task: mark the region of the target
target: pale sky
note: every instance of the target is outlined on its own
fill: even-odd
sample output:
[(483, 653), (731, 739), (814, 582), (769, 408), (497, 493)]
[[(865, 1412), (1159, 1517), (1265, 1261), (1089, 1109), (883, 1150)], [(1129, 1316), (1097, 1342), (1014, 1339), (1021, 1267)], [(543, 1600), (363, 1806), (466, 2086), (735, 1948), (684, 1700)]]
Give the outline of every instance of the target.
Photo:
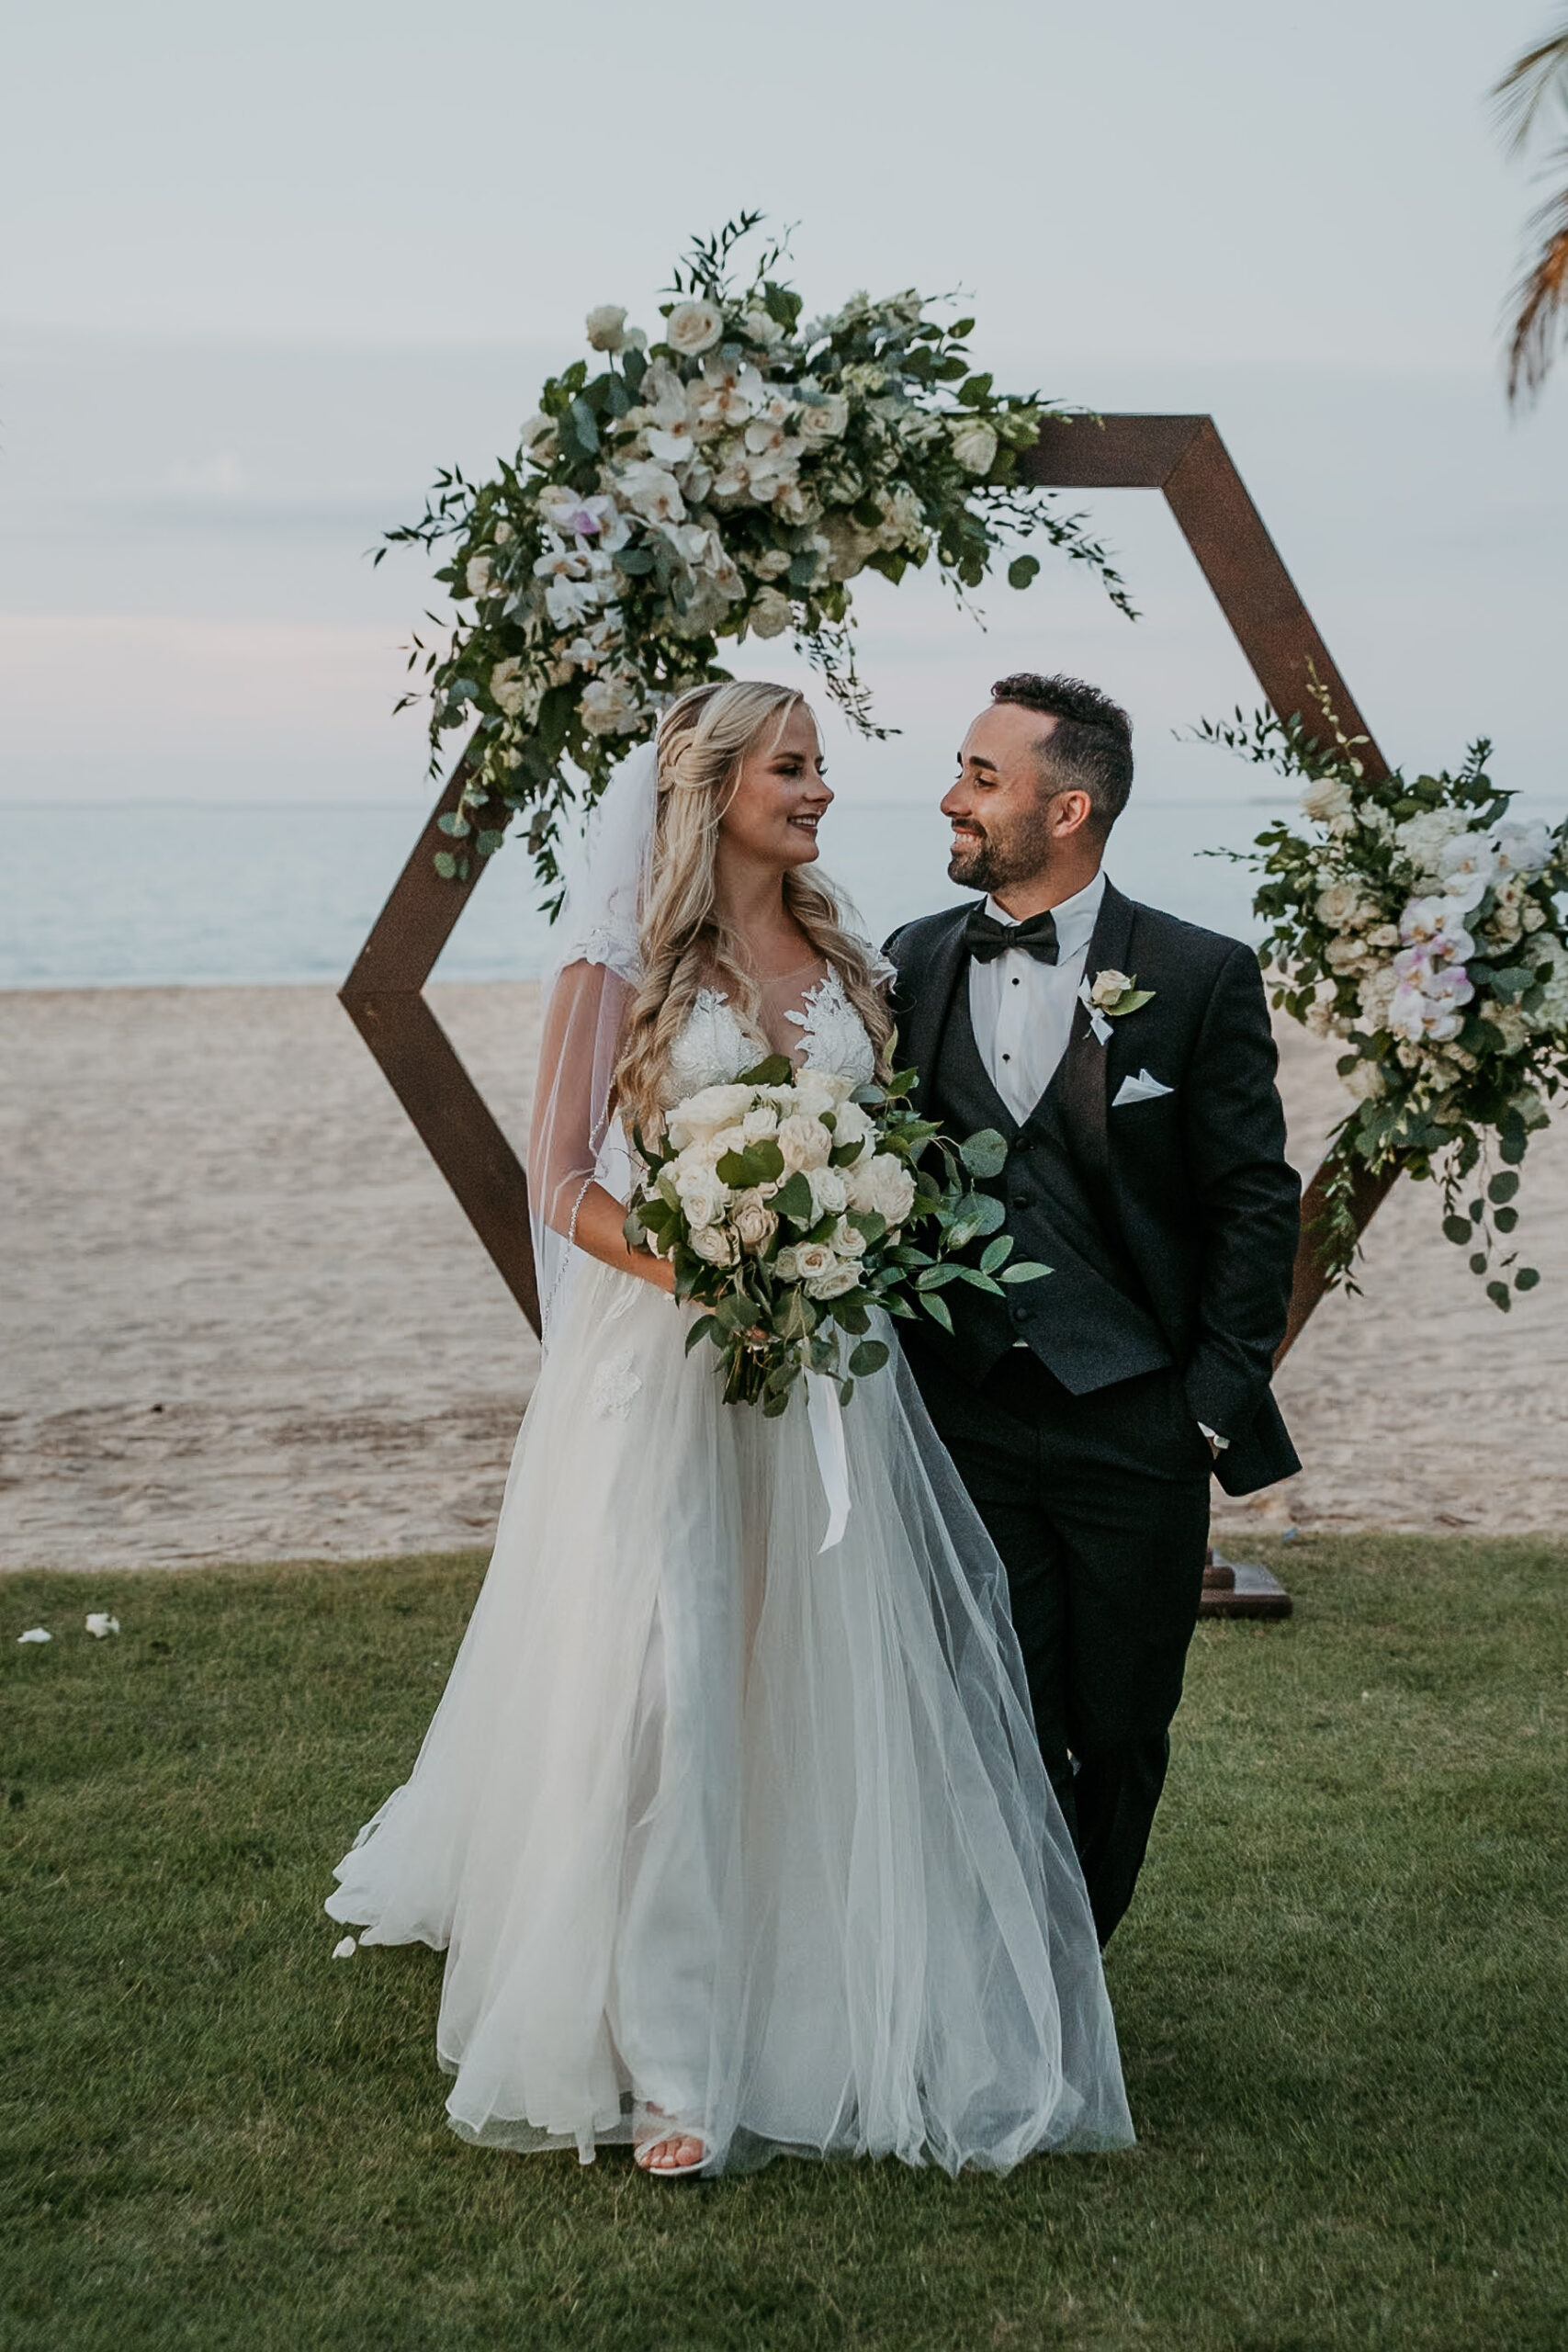
[[(1559, 672), (1568, 563), (1567, 386), (1510, 423), (1496, 367), (1497, 318), (1534, 190), (1490, 132), (1484, 91), (1543, 20), (1543, 0), (1323, 0), (1310, 10), (1258, 0), (1130, 0), (1086, 10), (1079, 0), (800, 0), (788, 11), (501, 0), (277, 0), (264, 15), (210, 0), (56, 0), (8, 27), (5, 280), (0, 295), (0, 797), (423, 797), (418, 726), (389, 720), (403, 638), (428, 599), (418, 560), (364, 561), (380, 529), (414, 513), (438, 461), (481, 465), (512, 442), (545, 371), (577, 355), (585, 309), (616, 300), (647, 322), (685, 238), (746, 203), (795, 223), (794, 279), (815, 311), (860, 287), (963, 288), (998, 379), (1095, 405), (1212, 411), (1345, 673), (1393, 759), (1454, 763), (1475, 731), (1498, 737), (1500, 779), (1565, 801)], [(871, 797), (940, 792), (962, 726), (1002, 668), (1077, 668), (1130, 701), (1149, 791), (1248, 793), (1257, 782), (1172, 744), (1171, 729), (1256, 693), (1156, 496), (1122, 492), (1092, 502), (1146, 616), (1133, 629), (1055, 567), (1026, 599), (992, 588), (984, 639), (931, 588), (867, 594), (863, 663), (884, 715), (907, 730), (884, 754), (840, 753)]]

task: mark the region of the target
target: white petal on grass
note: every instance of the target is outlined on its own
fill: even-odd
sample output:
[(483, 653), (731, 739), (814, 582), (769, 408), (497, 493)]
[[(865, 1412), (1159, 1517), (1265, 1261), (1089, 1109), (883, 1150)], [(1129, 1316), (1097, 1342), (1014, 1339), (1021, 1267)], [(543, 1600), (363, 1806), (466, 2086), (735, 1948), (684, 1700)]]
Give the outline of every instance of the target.
[(344, 1960), (355, 1955), (357, 1948), (356, 1939), (351, 1935), (341, 1939), (334, 1947), (331, 1955), (333, 1960)]
[(85, 1621), (86, 1632), (95, 1638), (101, 1639), (119, 1633), (120, 1627), (118, 1618), (105, 1612), (94, 1612), (87, 1615)]
[(18, 1645), (32, 1644), (44, 1644), (50, 1642), (53, 1637), (44, 1627), (35, 1627), (23, 1632), (17, 1638)]

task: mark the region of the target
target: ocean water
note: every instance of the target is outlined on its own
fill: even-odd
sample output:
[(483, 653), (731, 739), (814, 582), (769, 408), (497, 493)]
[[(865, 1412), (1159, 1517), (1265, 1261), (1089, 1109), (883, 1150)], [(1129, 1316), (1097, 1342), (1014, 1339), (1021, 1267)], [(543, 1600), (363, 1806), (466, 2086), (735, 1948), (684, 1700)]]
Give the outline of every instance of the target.
[[(337, 984), (347, 972), (422, 825), (414, 804), (205, 804), (151, 802), (75, 806), (68, 818), (0, 803), (0, 988), (12, 989), (167, 985)], [(1269, 817), (1270, 807), (1228, 800), (1135, 803), (1114, 835), (1107, 869), (1122, 888), (1213, 928), (1256, 937), (1246, 872), (1197, 853), (1219, 845), (1244, 846)], [(839, 799), (823, 830), (823, 867), (852, 895), (870, 936), (880, 941), (898, 922), (961, 897), (945, 879), (947, 828), (933, 806)], [(519, 845), (509, 842), (492, 862), (435, 968), (438, 978), (483, 980), (535, 978), (549, 960), (549, 924), (538, 910), (529, 862)]]

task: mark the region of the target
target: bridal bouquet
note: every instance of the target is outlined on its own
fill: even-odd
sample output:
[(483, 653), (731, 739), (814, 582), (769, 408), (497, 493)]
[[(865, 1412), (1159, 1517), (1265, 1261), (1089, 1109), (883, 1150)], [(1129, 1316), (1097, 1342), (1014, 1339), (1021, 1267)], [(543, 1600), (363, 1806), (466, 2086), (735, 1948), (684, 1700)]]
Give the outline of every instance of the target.
[[(856, 1379), (882, 1368), (888, 1347), (867, 1333), (874, 1306), (905, 1318), (923, 1312), (951, 1333), (953, 1325), (942, 1289), (960, 1281), (989, 1292), (1045, 1277), (1050, 1268), (1012, 1259), (1001, 1202), (971, 1183), (999, 1172), (1007, 1149), (1000, 1136), (985, 1129), (954, 1148), (908, 1105), (916, 1072), (852, 1090), (849, 1080), (772, 1057), (732, 1083), (708, 1086), (669, 1112), (658, 1144), (634, 1137), (643, 1173), (625, 1225), (627, 1242), (673, 1261), (677, 1298), (705, 1308), (687, 1338), (688, 1351), (705, 1338), (720, 1351), (727, 1400), (758, 1403), (769, 1417), (782, 1413), (803, 1370), (831, 1377), (847, 1405)], [(960, 1252), (984, 1238), (977, 1264), (961, 1263)], [(934, 1142), (942, 1174), (919, 1165)], [(842, 1360), (840, 1334), (858, 1342)]]
[[(731, 254), (762, 217), (747, 213), (691, 249), (649, 334), (612, 303), (587, 313), (590, 353), (547, 380), (514, 457), (483, 482), (443, 470), (420, 521), (387, 537), (451, 550), (437, 576), (460, 613), (445, 649), (413, 644), (429, 683), (433, 770), (448, 728), (472, 727), (460, 804), (442, 820), (452, 845), (437, 854), (438, 871), (459, 879), (499, 847), (511, 814), (523, 809), (541, 882), (554, 885), (559, 819), (581, 784), (588, 804), (674, 694), (729, 673), (718, 663), (722, 642), (791, 633), (853, 722), (875, 734), (852, 662), (851, 580), (870, 570), (892, 581), (932, 560), (962, 592), (978, 586), (1000, 548), (1036, 535), (1099, 574), (1116, 604), (1132, 613), (1121, 580), (1082, 523), (1019, 471), (1045, 416), (1066, 414), (1033, 394), (1003, 393), (966, 356), (972, 319), (943, 323), (914, 289), (874, 301), (863, 293), (814, 322), (779, 271), (783, 247), (763, 250), (745, 283), (731, 280)], [(1025, 589), (1041, 568), (1035, 555), (1016, 551), (1007, 565), (1010, 585)]]
[(1568, 1070), (1568, 944), (1560, 896), (1568, 887), (1568, 827), (1510, 818), (1511, 793), (1495, 786), (1486, 771), (1490, 744), (1478, 741), (1458, 774), (1371, 779), (1321, 694), (1327, 749), (1299, 721), (1259, 713), (1250, 727), (1204, 724), (1200, 734), (1300, 780), (1305, 830), (1280, 821), (1259, 835), (1253, 853), (1227, 853), (1261, 872), (1255, 905), (1273, 928), (1262, 952), (1280, 976), (1273, 999), (1317, 1034), (1344, 1040), (1338, 1070), (1356, 1103), (1337, 1130), (1330, 1155), (1326, 1241), (1337, 1273), (1348, 1272), (1359, 1238), (1348, 1194), (1354, 1163), (1441, 1179), (1446, 1237), (1463, 1249), (1498, 1308), (1536, 1285), (1540, 1275), (1497, 1244), (1517, 1227), (1518, 1165)]

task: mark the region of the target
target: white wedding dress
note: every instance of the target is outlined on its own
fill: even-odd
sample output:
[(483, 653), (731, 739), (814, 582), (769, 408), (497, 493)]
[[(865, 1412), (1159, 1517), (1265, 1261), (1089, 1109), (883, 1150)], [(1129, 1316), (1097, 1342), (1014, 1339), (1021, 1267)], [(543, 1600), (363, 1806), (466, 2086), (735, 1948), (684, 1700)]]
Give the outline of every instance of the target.
[[(650, 2109), (702, 2138), (713, 2171), (779, 2153), (896, 2154), (908, 2162), (1005, 2169), (1037, 2149), (1123, 2146), (1133, 2138), (1097, 1944), (1079, 1871), (1034, 1742), (1002, 1569), (898, 1359), (857, 1386), (843, 1418), (852, 1506), (845, 1536), (822, 1553), (828, 1510), (802, 1396), (777, 1419), (720, 1400), (717, 1358), (705, 1341), (686, 1355), (690, 1314), (656, 1288), (572, 1251), (510, 1473), (492, 1561), (446, 1691), (410, 1776), (360, 1833), (326, 1908), (375, 1945), (419, 1939), (448, 1951), (436, 2037), (453, 2125), (466, 2139), (514, 2150), (595, 2147), (663, 2132)], [(795, 1059), (866, 1080), (873, 1049), (835, 974), (795, 995)], [(705, 990), (678, 1044), (668, 1099), (738, 1075), (760, 1056), (722, 995)], [(626, 1143), (617, 1126), (583, 1163), (626, 1198)]]

